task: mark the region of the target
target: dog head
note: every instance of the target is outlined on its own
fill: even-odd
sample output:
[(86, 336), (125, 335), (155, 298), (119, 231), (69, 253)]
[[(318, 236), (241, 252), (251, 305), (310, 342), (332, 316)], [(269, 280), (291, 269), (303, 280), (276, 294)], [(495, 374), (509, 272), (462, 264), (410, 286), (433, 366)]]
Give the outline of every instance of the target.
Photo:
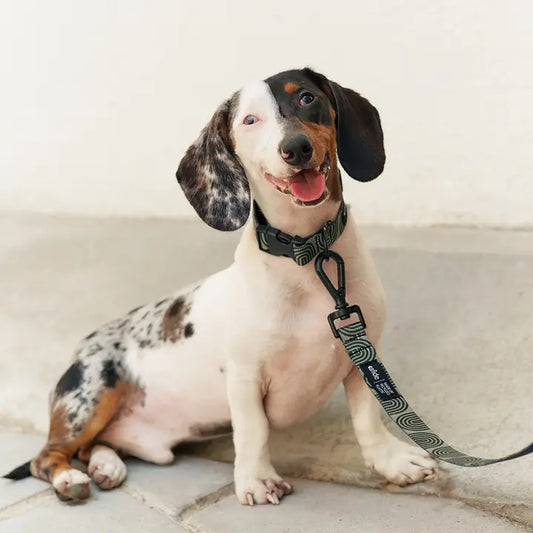
[(342, 193), (337, 164), (337, 153), (343, 167), (352, 178), (361, 181), (370, 181), (382, 172), (385, 160), (382, 132), (378, 112), (368, 101), (352, 90), (344, 88), (309, 69), (286, 71), (261, 81), (249, 84), (221, 105), (193, 145), (188, 149), (179, 166), (176, 176), (187, 198), (203, 220), (218, 230), (234, 230), (240, 228), (247, 220), (250, 210), (250, 188), (259, 203), (282, 199), (302, 207), (317, 206), (328, 200), (339, 201)]

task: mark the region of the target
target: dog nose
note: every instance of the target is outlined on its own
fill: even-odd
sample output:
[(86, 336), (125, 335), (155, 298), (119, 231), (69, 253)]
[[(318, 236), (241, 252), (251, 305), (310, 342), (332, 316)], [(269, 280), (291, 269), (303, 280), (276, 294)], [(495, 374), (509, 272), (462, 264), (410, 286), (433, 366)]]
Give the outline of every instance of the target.
[(299, 134), (292, 138), (283, 140), (280, 146), (280, 152), (282, 157), (288, 164), (296, 166), (301, 166), (310, 161), (313, 153), (313, 148), (312, 143), (308, 136), (304, 134)]

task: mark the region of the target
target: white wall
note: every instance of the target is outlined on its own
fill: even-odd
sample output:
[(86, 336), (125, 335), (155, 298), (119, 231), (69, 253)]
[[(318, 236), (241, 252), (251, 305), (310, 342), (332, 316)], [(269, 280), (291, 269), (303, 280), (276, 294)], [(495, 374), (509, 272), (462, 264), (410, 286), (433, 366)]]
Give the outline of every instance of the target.
[(12, 210), (105, 215), (192, 216), (173, 175), (179, 158), (221, 100), (249, 79), (263, 78), (286, 68), (309, 65), (367, 96), (381, 111), (389, 160), (384, 175), (371, 184), (346, 184), (348, 199), (355, 203), (363, 222), (403, 224), (473, 224), (503, 226), (533, 226), (533, 1), (463, 0), (314, 1), (272, 0), (258, 2), (251, 0), (180, 1), (176, 0), (46, 0), (0, 0), (0, 210)]

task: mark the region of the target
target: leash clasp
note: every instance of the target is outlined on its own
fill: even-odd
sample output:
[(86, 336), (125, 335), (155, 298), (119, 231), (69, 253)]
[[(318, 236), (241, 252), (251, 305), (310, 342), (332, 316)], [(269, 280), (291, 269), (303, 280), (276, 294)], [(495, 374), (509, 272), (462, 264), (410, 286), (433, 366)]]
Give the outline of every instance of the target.
[[(339, 319), (343, 320), (348, 319), (352, 314), (357, 314), (360, 321), (365, 329), (366, 325), (360, 307), (356, 305), (349, 306), (346, 301), (345, 270), (345, 265), (341, 256), (335, 252), (328, 249), (318, 254), (315, 260), (315, 271), (335, 302), (335, 306), (336, 310), (328, 315), (328, 321), (335, 337), (339, 338), (339, 334), (335, 325), (335, 320)], [(328, 261), (331, 259), (336, 263), (337, 269), (337, 287), (335, 287), (330, 279), (325, 272), (323, 266), (324, 261)]]

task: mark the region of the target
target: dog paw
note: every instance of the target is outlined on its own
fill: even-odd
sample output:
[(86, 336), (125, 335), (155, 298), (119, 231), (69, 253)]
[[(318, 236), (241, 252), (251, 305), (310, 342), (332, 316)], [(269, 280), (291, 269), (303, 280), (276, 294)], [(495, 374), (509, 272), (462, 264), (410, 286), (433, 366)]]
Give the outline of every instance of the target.
[(265, 504), (269, 503), (277, 505), (284, 496), (292, 492), (292, 486), (273, 470), (269, 475), (264, 477), (244, 476), (235, 475), (235, 491), (240, 504), (252, 506), (255, 504)]
[(87, 475), (80, 471), (75, 469), (69, 469), (62, 471), (53, 478), (52, 484), (58, 497), (63, 501), (69, 501), (73, 500), (78, 501), (84, 500), (88, 498), (90, 494), (90, 479)]
[(434, 478), (437, 472), (438, 468), (437, 462), (426, 452), (422, 448), (408, 444), (400, 440), (389, 434), (382, 443), (364, 449), (363, 454), (366, 466), (378, 472), (385, 477), (388, 481), (397, 485), (402, 486), (427, 480)]
[(92, 450), (88, 468), (88, 474), (101, 489), (107, 490), (112, 489), (120, 485), (126, 477), (127, 471), (124, 463), (114, 450), (108, 447), (97, 445)]

